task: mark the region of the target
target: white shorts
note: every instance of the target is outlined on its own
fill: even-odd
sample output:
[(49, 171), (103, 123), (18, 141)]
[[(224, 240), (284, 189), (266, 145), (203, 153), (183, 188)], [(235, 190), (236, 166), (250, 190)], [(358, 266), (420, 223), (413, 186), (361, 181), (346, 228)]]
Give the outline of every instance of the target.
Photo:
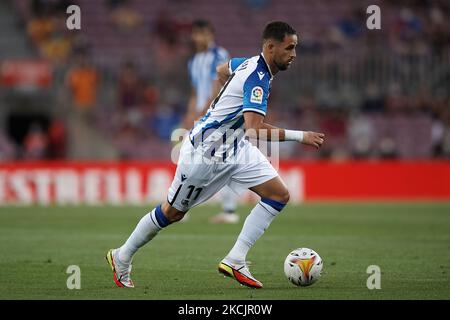
[(241, 141), (236, 155), (233, 161), (223, 162), (222, 159), (211, 159), (205, 163), (202, 153), (194, 149), (188, 138), (184, 140), (181, 149), (175, 176), (168, 193), (168, 201), (170, 205), (180, 211), (185, 212), (194, 207), (208, 200), (227, 185), (238, 194), (247, 189), (261, 184), (278, 176), (277, 172), (259, 149), (246, 140)]

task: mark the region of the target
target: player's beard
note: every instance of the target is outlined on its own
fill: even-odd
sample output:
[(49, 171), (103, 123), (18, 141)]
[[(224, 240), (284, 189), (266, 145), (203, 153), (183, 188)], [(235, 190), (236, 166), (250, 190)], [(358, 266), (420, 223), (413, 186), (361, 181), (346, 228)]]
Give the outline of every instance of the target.
[(279, 63), (276, 61), (274, 61), (275, 65), (277, 66), (278, 70), (283, 71), (287, 70), (289, 66), (289, 64), (287, 63)]

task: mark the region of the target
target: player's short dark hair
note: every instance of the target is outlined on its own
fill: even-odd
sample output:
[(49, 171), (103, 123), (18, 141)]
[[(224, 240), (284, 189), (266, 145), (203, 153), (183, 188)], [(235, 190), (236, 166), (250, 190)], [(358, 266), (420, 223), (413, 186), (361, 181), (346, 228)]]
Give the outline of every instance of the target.
[(296, 30), (291, 27), (288, 23), (280, 21), (274, 21), (267, 24), (264, 29), (263, 34), (262, 36), (263, 40), (274, 39), (280, 42), (282, 42), (283, 41), (285, 36), (288, 35), (292, 35), (296, 34)]
[(213, 33), (214, 33), (214, 28), (212, 24), (209, 21), (201, 19), (199, 19), (192, 22), (192, 28), (195, 29), (193, 28), (203, 29), (207, 29)]

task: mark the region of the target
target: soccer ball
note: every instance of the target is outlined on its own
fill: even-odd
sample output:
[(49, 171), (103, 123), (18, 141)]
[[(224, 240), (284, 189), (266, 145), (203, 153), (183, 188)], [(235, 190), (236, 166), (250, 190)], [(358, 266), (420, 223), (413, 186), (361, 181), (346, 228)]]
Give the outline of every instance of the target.
[(308, 286), (316, 282), (320, 278), (323, 266), (323, 262), (321, 258), (314, 250), (307, 248), (298, 248), (289, 253), (285, 260), (284, 265), (284, 272), (288, 280), (292, 283), (297, 286)]

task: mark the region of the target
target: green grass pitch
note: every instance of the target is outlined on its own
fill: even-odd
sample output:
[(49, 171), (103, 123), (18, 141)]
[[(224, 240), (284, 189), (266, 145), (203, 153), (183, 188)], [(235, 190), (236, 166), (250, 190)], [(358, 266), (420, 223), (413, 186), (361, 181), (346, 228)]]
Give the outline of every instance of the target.
[[(139, 251), (134, 259), (132, 276), (136, 285), (135, 289), (116, 288), (111, 271), (104, 258), (108, 249), (119, 246), (133, 229), (140, 217), (153, 207), (0, 207), (0, 299), (283, 299), (450, 299), (450, 203), (425, 203), (310, 203), (299, 206), (288, 205), (250, 252), (248, 258), (252, 263), (251, 272), (264, 283), (264, 288), (259, 290), (242, 287), (232, 279), (221, 276), (217, 271), (217, 264), (232, 246), (251, 207), (242, 205), (239, 210), (242, 219), (240, 225), (209, 225), (208, 217), (218, 212), (219, 207), (205, 205), (191, 210), (189, 222), (172, 225), (162, 231), (154, 240)], [(286, 280), (283, 271), (283, 262), (288, 253), (298, 247), (308, 247), (317, 251), (324, 260), (324, 269), (321, 279), (312, 286), (304, 288), (295, 287)], [(69, 265), (78, 265), (81, 269), (81, 290), (67, 290), (66, 282), (69, 275), (66, 271)], [(369, 276), (366, 272), (368, 265), (378, 265), (381, 269), (381, 289), (369, 290), (365, 285)]]

